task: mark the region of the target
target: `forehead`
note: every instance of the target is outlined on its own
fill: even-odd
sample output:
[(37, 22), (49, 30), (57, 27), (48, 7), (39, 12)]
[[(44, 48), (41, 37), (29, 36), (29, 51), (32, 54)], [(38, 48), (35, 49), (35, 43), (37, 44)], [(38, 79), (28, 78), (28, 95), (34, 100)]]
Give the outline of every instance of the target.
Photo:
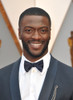
[(36, 25), (34, 24), (41, 25), (45, 25), (49, 26), (49, 22), (48, 18), (44, 16), (34, 15), (27, 15), (23, 17), (21, 21), (21, 25)]

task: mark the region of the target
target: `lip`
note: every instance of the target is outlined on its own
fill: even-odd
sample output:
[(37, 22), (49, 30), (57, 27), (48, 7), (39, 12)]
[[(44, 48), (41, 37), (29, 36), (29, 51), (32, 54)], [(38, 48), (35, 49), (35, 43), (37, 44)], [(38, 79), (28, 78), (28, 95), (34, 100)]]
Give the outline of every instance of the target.
[(42, 43), (30, 43), (31, 47), (35, 49), (39, 49), (42, 45)]

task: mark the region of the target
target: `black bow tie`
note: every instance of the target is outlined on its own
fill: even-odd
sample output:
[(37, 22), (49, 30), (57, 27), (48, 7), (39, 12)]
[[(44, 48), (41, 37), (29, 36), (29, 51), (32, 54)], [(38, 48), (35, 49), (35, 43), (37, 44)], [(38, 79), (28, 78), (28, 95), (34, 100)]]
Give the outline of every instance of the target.
[(28, 72), (32, 67), (36, 67), (41, 73), (43, 69), (43, 60), (40, 61), (36, 63), (32, 63), (25, 61), (24, 64), (25, 71)]

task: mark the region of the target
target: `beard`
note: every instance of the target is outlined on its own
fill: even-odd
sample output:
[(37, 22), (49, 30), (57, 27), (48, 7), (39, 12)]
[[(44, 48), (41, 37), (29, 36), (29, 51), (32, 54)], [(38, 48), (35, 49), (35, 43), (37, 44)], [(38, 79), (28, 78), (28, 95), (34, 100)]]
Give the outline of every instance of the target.
[[(48, 39), (44, 47), (40, 53), (41, 54), (38, 54), (36, 55), (31, 52), (28, 46), (24, 40), (22, 40), (22, 44), (24, 49), (26, 50), (28, 54), (34, 58), (37, 58), (42, 56), (48, 48), (49, 40), (51, 39)], [(29, 40), (28, 42), (30, 42)], [(44, 41), (43, 40), (43, 42), (44, 42)]]

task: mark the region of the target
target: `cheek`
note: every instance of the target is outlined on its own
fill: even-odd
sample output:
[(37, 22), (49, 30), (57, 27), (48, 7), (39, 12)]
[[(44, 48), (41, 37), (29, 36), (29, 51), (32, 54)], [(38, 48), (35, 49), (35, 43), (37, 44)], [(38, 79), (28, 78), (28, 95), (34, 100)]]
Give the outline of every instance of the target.
[(50, 36), (48, 35), (45, 36), (44, 34), (43, 39), (43, 40), (48, 41), (46, 40), (50, 40)]
[(29, 35), (23, 34), (22, 36), (22, 40), (27, 41), (31, 38)]

